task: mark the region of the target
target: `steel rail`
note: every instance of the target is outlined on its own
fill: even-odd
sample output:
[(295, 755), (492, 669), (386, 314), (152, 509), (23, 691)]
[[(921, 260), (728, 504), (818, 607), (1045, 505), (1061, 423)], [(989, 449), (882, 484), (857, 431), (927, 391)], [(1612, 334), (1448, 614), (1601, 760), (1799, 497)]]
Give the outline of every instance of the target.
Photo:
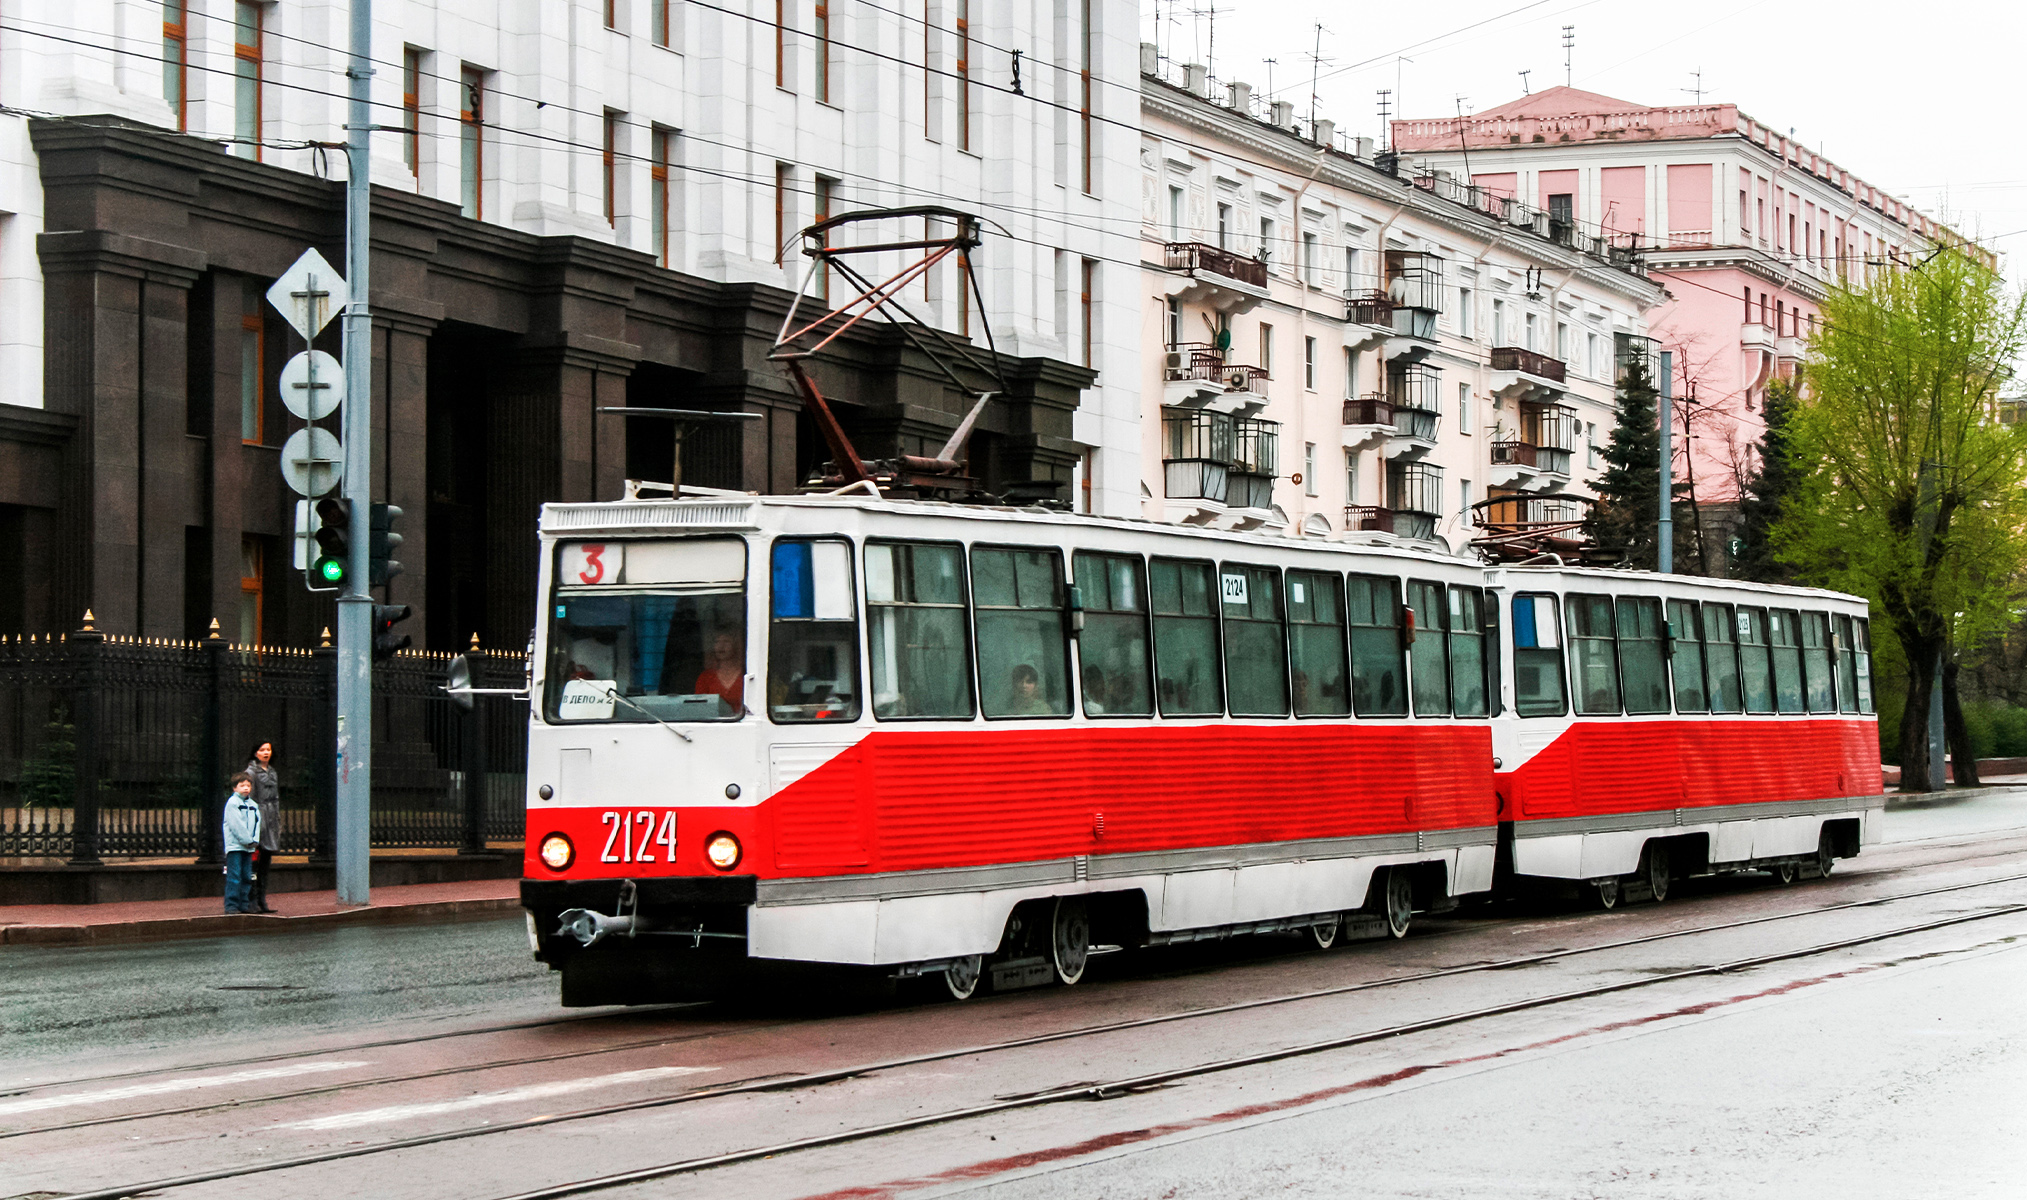
[[(1809, 916), (1904, 901), (2027, 879), (2027, 873), (1748, 919), (1427, 972), (1043, 1034), (798, 1075), (742, 1081), (665, 1096), (434, 1133), (103, 1189), (66, 1194), (66, 1200), (111, 1200), (156, 1191), (485, 1136), (738, 1095), (805, 1089), (882, 1071), (1364, 991), (1391, 986), (1524, 966), (1571, 956)], [(1279, 1051), (1181, 1070), (1183, 1075), (1206, 1074), (1532, 1008), (1818, 954), (1948, 926), (2027, 911), (2027, 904), (2017, 904), (1805, 948), (1529, 999)], [(756, 1158), (1070, 1098), (1104, 1098), (1104, 1094), (1152, 1085), (1138, 1079), (1087, 1085), (825, 1137), (652, 1169), (679, 1173)], [(640, 1181), (629, 1176), (591, 1181), (599, 1188)], [(576, 1194), (566, 1189), (517, 1195), (503, 1200)]]

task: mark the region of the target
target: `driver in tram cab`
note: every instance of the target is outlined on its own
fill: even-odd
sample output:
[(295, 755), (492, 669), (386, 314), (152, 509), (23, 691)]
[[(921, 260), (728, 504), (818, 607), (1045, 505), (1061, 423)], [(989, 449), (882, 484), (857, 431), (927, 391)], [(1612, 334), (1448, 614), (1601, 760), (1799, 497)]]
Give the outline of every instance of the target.
[(1009, 715), (1048, 715), (1051, 711), (1048, 701), (1040, 694), (1039, 674), (1032, 665), (1023, 663), (1013, 667), (1011, 674), (1011, 701), (1009, 707)]
[(720, 630), (713, 636), (704, 669), (697, 678), (692, 689), (694, 695), (718, 695), (734, 713), (743, 712), (744, 657), (743, 638), (734, 630)]

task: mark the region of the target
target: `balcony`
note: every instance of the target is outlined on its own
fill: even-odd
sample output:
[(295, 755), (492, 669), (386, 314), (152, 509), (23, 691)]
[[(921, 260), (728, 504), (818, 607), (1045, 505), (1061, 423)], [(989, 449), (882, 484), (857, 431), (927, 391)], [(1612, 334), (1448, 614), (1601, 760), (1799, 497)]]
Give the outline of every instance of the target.
[(1392, 410), (1393, 431), (1382, 453), (1389, 458), (1419, 458), (1434, 450), (1439, 429), (1441, 405), (1440, 391), (1441, 369), (1418, 362), (1389, 362), (1387, 377), (1387, 402)]
[(1488, 482), (1491, 488), (1524, 491), (1546, 491), (1568, 481), (1571, 472), (1576, 426), (1576, 410), (1563, 405), (1522, 402), (1519, 409), (1520, 423), (1519, 437), (1498, 439), (1491, 443)]
[(1164, 388), (1164, 404), (1168, 406), (1213, 407), (1229, 411), (1263, 401), (1270, 376), (1264, 369), (1247, 365), (1228, 363), (1224, 354), (1209, 343), (1177, 343), (1164, 351), (1162, 369)]
[(1759, 351), (1771, 354), (1775, 352), (1777, 339), (1772, 328), (1766, 325), (1750, 321), (1741, 326), (1741, 348), (1748, 351)]
[(1268, 297), (1268, 267), (1264, 261), (1203, 243), (1179, 242), (1165, 245), (1165, 266), (1175, 274), (1166, 291), (1186, 303), (1204, 305), (1218, 312), (1235, 315), (1249, 311)]
[(1351, 505), (1345, 507), (1344, 520), (1345, 532), (1370, 532), (1393, 534), (1396, 527), (1394, 510), (1380, 506), (1364, 505)]
[(1273, 486), (1278, 464), (1278, 423), (1201, 409), (1170, 408), (1163, 411), (1164, 488), (1170, 520), (1243, 526), (1262, 524), (1272, 506)]
[(1388, 464), (1386, 484), (1386, 510), (1391, 513), (1392, 532), (1397, 536), (1417, 540), (1434, 539), (1437, 522), (1442, 515), (1443, 493), (1443, 469), (1423, 461)]
[(1566, 380), (1566, 367), (1562, 361), (1541, 353), (1520, 347), (1500, 346), (1491, 349), (1489, 389), (1499, 398), (1523, 401), (1545, 401), (1560, 395)]
[(1375, 393), (1343, 401), (1342, 417), (1344, 449), (1359, 450), (1390, 437), (1395, 430), (1394, 406), (1382, 395)]

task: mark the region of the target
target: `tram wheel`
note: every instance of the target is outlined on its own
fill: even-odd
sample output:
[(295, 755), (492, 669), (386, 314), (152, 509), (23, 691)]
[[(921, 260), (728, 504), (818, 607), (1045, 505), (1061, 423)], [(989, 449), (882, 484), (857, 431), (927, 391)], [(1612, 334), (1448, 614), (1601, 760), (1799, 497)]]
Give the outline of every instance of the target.
[(1328, 950), (1335, 945), (1340, 935), (1341, 921), (1337, 916), (1330, 919), (1307, 927), (1305, 935), (1311, 947), (1317, 950)]
[(1646, 848), (1644, 878), (1656, 903), (1664, 902), (1668, 896), (1671, 879), (1671, 866), (1668, 848), (1664, 844), (1652, 843)]
[(1084, 900), (1079, 897), (1063, 897), (1056, 901), (1053, 925), (1052, 959), (1058, 981), (1066, 986), (1078, 983), (1085, 973), (1090, 945), (1088, 912)]
[(1599, 909), (1608, 911), (1616, 908), (1620, 901), (1622, 889), (1620, 880), (1616, 877), (1594, 881), (1593, 901)]
[(1388, 871), (1385, 895), (1385, 919), (1389, 935), (1396, 939), (1403, 938), (1409, 930), (1413, 914), (1413, 895), (1412, 878), (1407, 871), (1395, 868)]
[(1783, 861), (1771, 865), (1767, 869), (1775, 884), (1781, 886), (1786, 886), (1794, 883), (1798, 876), (1798, 869), (1794, 861)]
[(1829, 833), (1825, 829), (1819, 840), (1819, 845), (1816, 855), (1815, 867), (1817, 875), (1821, 877), (1827, 877), (1833, 872), (1835, 860)]
[(971, 955), (954, 961), (945, 967), (942, 973), (946, 989), (950, 998), (959, 1001), (970, 999), (976, 992), (982, 979), (984, 961), (982, 955)]

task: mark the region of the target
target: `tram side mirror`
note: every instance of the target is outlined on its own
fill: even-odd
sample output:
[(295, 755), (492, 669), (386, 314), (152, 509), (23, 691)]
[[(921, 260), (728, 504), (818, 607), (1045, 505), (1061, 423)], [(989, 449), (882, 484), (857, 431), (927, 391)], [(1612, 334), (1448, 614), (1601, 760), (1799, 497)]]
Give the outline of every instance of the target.
[(471, 691), (472, 681), (470, 666), (466, 657), (461, 654), (452, 657), (446, 673), (444, 689), (461, 709), (468, 711), (474, 709), (475, 701)]
[(1072, 584), (1067, 589), (1067, 602), (1069, 613), (1069, 626), (1072, 636), (1080, 636), (1085, 626), (1085, 615), (1080, 586)]

